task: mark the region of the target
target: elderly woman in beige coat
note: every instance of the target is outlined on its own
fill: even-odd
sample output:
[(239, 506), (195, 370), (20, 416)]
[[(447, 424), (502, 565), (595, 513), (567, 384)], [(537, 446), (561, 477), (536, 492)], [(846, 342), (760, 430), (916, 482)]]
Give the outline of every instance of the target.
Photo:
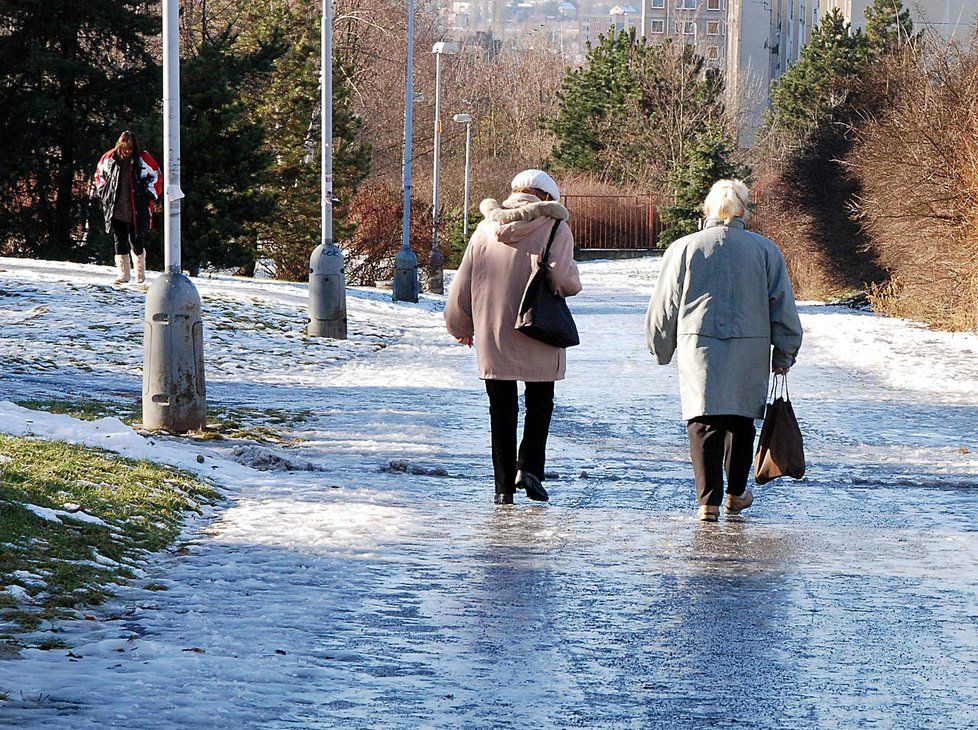
[[(490, 199), (480, 204), (484, 219), (473, 233), (459, 270), (451, 286), (445, 311), (448, 332), (464, 345), (475, 345), (481, 377), (485, 382), (489, 403), (496, 504), (512, 504), (515, 488), (524, 489), (531, 500), (547, 501), (549, 497), (543, 486), (546, 445), (554, 403), (554, 382), (565, 377), (565, 351), (531, 338), (514, 329), (522, 296), (536, 265), (553, 233), (553, 241), (549, 258), (549, 280), (556, 294), (570, 297), (582, 290), (573, 254), (573, 239), (556, 182), (545, 171), (527, 170), (514, 177), (511, 194), (502, 204)], [(518, 392), (517, 381), (526, 382), (524, 436), (517, 451)]]
[(703, 230), (675, 241), (664, 255), (657, 284), (648, 310), (646, 331), (649, 349), (661, 365), (668, 364), (677, 353), (683, 417), (687, 422), (701, 521), (716, 522), (723, 499), (724, 467), (727, 475), (727, 513), (735, 514), (750, 506), (754, 498), (747, 484), (753, 457), (754, 419), (763, 418), (770, 372), (785, 374), (794, 363), (802, 341), (802, 330), (783, 256), (775, 243), (744, 228), (750, 192), (740, 180), (722, 180), (714, 184), (704, 203)]

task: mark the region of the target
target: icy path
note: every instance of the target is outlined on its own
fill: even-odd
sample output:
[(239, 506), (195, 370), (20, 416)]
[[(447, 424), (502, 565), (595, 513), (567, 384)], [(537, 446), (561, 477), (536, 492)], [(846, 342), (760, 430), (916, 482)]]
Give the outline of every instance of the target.
[[(274, 453), (314, 465), (315, 472), (257, 471), (231, 460), (231, 442), (149, 444), (113, 420), (93, 427), (0, 405), (0, 429), (61, 435), (191, 466), (222, 481), (230, 495), (209, 524), (148, 569), (169, 591), (127, 590), (92, 622), (67, 627), (77, 661), (60, 651), (30, 651), (22, 661), (0, 661), (0, 691), (14, 692), (13, 702), (0, 703), (0, 725), (60, 727), (841, 727), (970, 727), (978, 711), (978, 337), (929, 332), (906, 323), (823, 306), (805, 306), (806, 344), (791, 391), (808, 437), (809, 476), (805, 482), (768, 485), (747, 517), (706, 527), (696, 524), (674, 369), (655, 367), (645, 350), (640, 326), (658, 263), (647, 261), (584, 265), (585, 294), (573, 302), (585, 344), (570, 354), (569, 380), (559, 385), (551, 452), (551, 504), (492, 507), (485, 400), (470, 354), (443, 334), (437, 300), (396, 308), (374, 291), (350, 292), (352, 338), (349, 343), (308, 342), (300, 334), (305, 288), (287, 284), (203, 280), (210, 405), (297, 414), (294, 432), (306, 441)], [(0, 261), (0, 400), (76, 394), (128, 403), (138, 397), (141, 297), (100, 285), (108, 270)], [(380, 471), (392, 460), (404, 460), (423, 474)], [(55, 336), (53, 324), (74, 322), (71, 338)]]

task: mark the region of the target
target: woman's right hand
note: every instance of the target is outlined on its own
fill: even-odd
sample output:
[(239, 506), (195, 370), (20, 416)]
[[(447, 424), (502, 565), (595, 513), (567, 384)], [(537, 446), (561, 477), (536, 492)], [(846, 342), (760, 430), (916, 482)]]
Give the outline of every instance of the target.
[(473, 347), (473, 336), (469, 336), (467, 337), (457, 338), (457, 342), (468, 347)]
[(782, 367), (774, 366), (771, 371), (776, 375), (787, 376), (790, 369), (789, 367)]

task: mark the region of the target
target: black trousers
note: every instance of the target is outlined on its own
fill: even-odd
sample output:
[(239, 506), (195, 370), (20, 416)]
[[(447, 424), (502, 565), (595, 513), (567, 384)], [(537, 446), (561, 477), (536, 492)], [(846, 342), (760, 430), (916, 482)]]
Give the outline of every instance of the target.
[(492, 453), (496, 493), (513, 493), (517, 471), (522, 469), (536, 476), (543, 482), (544, 477), (546, 444), (554, 406), (554, 382), (527, 382), (525, 394), (525, 416), (523, 436), (517, 451), (517, 431), (519, 407), (516, 381), (496, 380), (487, 379), (485, 383), (489, 401)]
[(120, 256), (129, 254), (130, 248), (136, 256), (143, 254), (143, 248), (142, 235), (139, 234), (133, 223), (113, 218), (111, 222), (112, 233), (114, 244), (115, 254)]
[(756, 432), (753, 419), (734, 415), (703, 416), (690, 420), (687, 425), (698, 500), (699, 505), (722, 505), (724, 487), (723, 474), (726, 467), (728, 493), (738, 495), (745, 491), (753, 462), (753, 445)]

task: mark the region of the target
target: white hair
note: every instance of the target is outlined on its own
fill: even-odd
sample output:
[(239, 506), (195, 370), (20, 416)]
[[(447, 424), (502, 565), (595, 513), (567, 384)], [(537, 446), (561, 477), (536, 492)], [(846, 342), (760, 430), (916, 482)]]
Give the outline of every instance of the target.
[(746, 184), (740, 180), (723, 179), (714, 183), (703, 204), (703, 213), (706, 218), (716, 218), (728, 222), (736, 217), (745, 218), (748, 212), (749, 198), (750, 193)]

